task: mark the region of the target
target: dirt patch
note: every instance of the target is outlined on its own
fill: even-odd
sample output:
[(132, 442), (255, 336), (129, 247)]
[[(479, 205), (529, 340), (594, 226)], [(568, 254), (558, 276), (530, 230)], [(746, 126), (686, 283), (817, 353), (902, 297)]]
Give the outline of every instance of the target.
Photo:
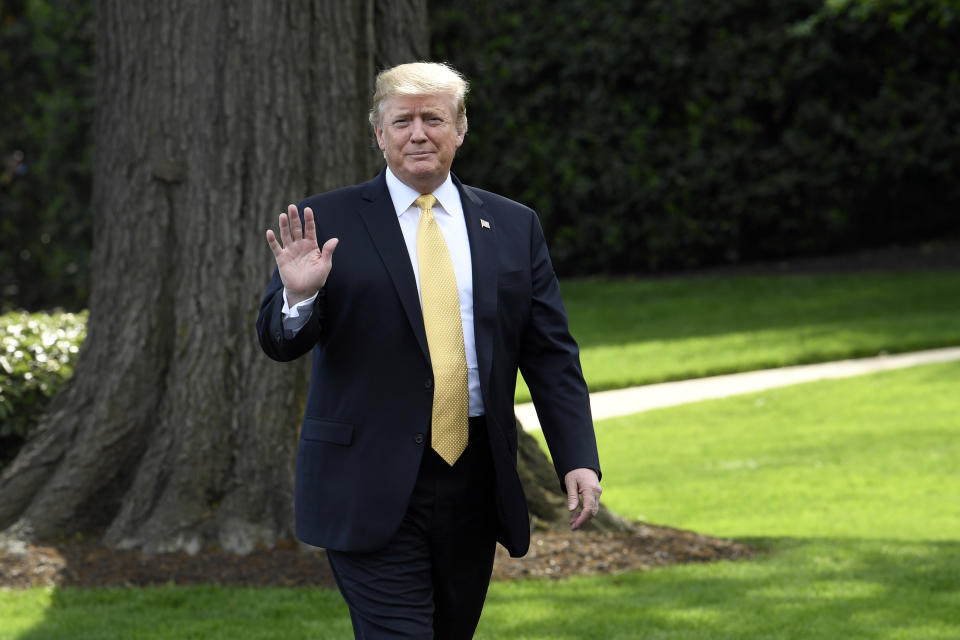
[[(145, 556), (135, 551), (111, 550), (94, 541), (72, 540), (41, 544), (6, 543), (0, 546), (0, 588), (25, 588), (33, 586), (77, 586), (84, 587), (210, 584), (264, 586), (307, 586), (334, 587), (334, 581), (322, 550), (305, 550), (292, 544), (239, 556), (216, 550), (207, 550), (194, 555), (174, 553)], [(494, 570), (494, 581), (529, 577), (559, 578), (589, 574), (613, 574), (681, 563), (733, 560), (751, 557), (755, 551), (739, 543), (666, 527), (639, 524), (633, 533), (591, 533), (560, 531), (535, 532), (532, 537), (530, 551), (524, 559), (511, 559), (499, 545)]]
[(527, 577), (563, 578), (575, 575), (600, 574), (615, 574), (685, 563), (743, 559), (753, 557), (755, 550), (732, 540), (710, 537), (690, 531), (639, 523), (635, 531), (631, 533), (553, 531), (533, 534), (529, 553), (523, 558), (509, 558), (506, 550), (498, 546), (494, 570), (494, 580), (506, 580)]

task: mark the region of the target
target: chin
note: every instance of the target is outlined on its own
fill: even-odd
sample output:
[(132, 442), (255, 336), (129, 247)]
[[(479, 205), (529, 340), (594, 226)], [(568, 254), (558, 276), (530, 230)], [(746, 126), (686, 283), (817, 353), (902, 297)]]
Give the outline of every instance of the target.
[(408, 171), (413, 175), (427, 175), (439, 172), (439, 168), (434, 162), (417, 162), (408, 167)]

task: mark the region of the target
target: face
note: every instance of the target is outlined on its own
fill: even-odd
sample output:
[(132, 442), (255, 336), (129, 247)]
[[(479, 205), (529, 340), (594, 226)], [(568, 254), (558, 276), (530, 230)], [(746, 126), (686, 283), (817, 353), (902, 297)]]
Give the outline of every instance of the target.
[(375, 129), (378, 145), (384, 152), (388, 166), (401, 181), (421, 193), (429, 193), (441, 185), (449, 173), (457, 148), (463, 143), (464, 133), (458, 132), (455, 121), (454, 99), (448, 96), (397, 96), (389, 98), (384, 102), (383, 114), (380, 127)]

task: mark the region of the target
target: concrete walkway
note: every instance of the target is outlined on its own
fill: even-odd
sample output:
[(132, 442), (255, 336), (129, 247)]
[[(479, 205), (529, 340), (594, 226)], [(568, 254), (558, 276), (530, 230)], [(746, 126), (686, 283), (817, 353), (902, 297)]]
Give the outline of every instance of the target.
[[(595, 393), (591, 394), (591, 406), (594, 420), (627, 415), (652, 409), (672, 406), (685, 403), (754, 392), (772, 388), (819, 380), (851, 377), (875, 372), (902, 368), (925, 364), (960, 360), (960, 346), (917, 352), (763, 370), (656, 384)], [(515, 406), (516, 414), (525, 430), (539, 430), (540, 426), (532, 402)]]

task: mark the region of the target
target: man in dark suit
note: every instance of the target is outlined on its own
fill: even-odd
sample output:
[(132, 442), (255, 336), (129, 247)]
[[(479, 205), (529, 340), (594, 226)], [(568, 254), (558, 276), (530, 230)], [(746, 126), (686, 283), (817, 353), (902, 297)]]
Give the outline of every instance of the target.
[(513, 403), (518, 368), (530, 388), (562, 487), (567, 492), (572, 528), (577, 529), (599, 509), (600, 471), (587, 391), (539, 221), (531, 209), (494, 194), (465, 186), (449, 170), (466, 133), (465, 80), (445, 64), (415, 63), (387, 69), (378, 76), (370, 120), (387, 166), (374, 180), (308, 198), (279, 217), (280, 238), (265, 232), (278, 265), (261, 304), (257, 325), (261, 346), (270, 357), (284, 362), (313, 351), (311, 382), (299, 443), (296, 474), (296, 528), (299, 539), (324, 548), (350, 610), (356, 638), (470, 638), (476, 628), (489, 582), (497, 540), (515, 557), (527, 553), (530, 521), (516, 468), (517, 435)]

